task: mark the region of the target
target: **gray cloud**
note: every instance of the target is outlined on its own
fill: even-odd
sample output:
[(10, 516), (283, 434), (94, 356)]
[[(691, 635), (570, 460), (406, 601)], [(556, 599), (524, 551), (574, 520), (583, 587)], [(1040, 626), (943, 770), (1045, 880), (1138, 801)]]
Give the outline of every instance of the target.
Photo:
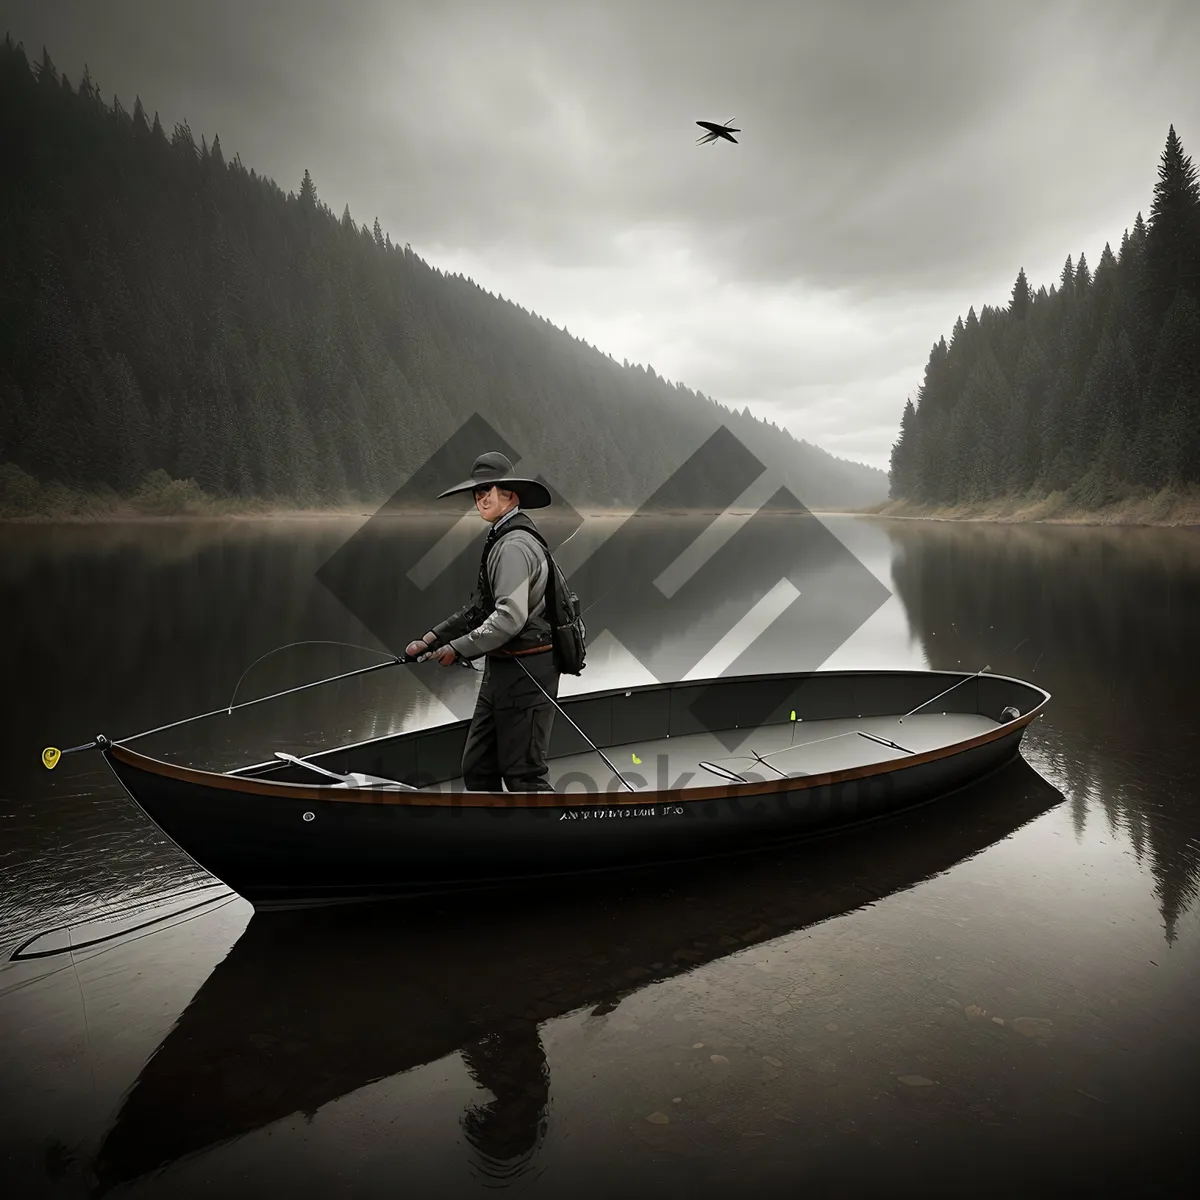
[[(811, 412), (801, 395), (854, 396), (868, 408), (828, 432), (827, 446), (886, 425), (883, 395), (909, 370), (912, 382), (889, 400), (893, 432), (905, 394), (917, 386), (928, 348), (970, 304), (1003, 303), (1021, 265), (1035, 284), (1052, 282), (1066, 254), (1117, 242), (1138, 209), (1148, 214), (1157, 160), (1171, 122), (1192, 154), (1200, 149), (1200, 90), (1194, 85), (1200, 18), (1195, 1), (1035, 3), (752, 3), (608, 0), (592, 3), (280, 3), (62, 2), (9, 0), (5, 24), (34, 57), (43, 43), (74, 78), (86, 60), (105, 93), (158, 109), (167, 128), (187, 116), (197, 137), (220, 132), (224, 150), (294, 190), (307, 166), (324, 200), (425, 253), (474, 265), (476, 279), (614, 352), (645, 362), (717, 397), (800, 414)], [(696, 147), (696, 120), (735, 118), (741, 144)], [(868, 460), (884, 466), (892, 435), (869, 441)], [(707, 329), (727, 331), (716, 354)], [(634, 307), (642, 312), (637, 326), (619, 315)], [(819, 325), (820, 306), (837, 317)]]

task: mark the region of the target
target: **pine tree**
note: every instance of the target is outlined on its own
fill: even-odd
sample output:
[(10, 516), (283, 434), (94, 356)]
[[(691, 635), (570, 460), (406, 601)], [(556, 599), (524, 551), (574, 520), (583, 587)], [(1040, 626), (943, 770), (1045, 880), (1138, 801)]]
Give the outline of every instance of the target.
[(1075, 276), (1072, 258), (1069, 254), (1066, 259), (1060, 275), (1060, 294), (1069, 294), (1073, 293)]
[(1091, 273), (1084, 253), (1081, 251), (1075, 271), (1074, 280), (1074, 293), (1081, 298), (1085, 296), (1090, 288), (1092, 281)]
[(1013, 288), (1009, 307), (1009, 311), (1016, 320), (1022, 321), (1028, 315), (1032, 301), (1028, 284), (1024, 270), (1021, 267)]
[(1149, 225), (1146, 233), (1145, 258), (1152, 311), (1155, 315), (1165, 312), (1181, 287), (1195, 298), (1200, 298), (1200, 183), (1190, 157), (1186, 156), (1172, 124), (1161, 158)]
[(176, 124), (172, 140), (172, 145), (184, 160), (190, 164), (199, 160), (199, 156), (190, 127), (186, 121)]
[(907, 399), (903, 411), (898, 438), (891, 451), (889, 496), (893, 499), (911, 494), (915, 480), (912, 477), (912, 470), (915, 435), (914, 427), (916, 411), (912, 399)]
[(299, 195), (300, 204), (302, 209), (309, 212), (315, 212), (319, 203), (314, 183), (307, 168), (305, 170)]
[(59, 75), (57, 69), (53, 63), (47, 49), (43, 46), (42, 59), (35, 69), (35, 73), (38, 83), (46, 88), (57, 87), (59, 83)]

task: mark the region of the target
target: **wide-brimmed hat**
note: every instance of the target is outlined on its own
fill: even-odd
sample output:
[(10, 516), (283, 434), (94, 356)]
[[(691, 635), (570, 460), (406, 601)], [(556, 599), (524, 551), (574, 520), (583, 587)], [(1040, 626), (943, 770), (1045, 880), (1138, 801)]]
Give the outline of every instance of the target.
[(443, 498), (454, 494), (471, 491), (480, 486), (496, 485), (516, 493), (522, 508), (537, 508), (549, 506), (552, 502), (550, 493), (544, 484), (536, 480), (514, 476), (512, 462), (501, 452), (487, 452), (476, 459), (469, 479), (441, 493), (438, 498)]

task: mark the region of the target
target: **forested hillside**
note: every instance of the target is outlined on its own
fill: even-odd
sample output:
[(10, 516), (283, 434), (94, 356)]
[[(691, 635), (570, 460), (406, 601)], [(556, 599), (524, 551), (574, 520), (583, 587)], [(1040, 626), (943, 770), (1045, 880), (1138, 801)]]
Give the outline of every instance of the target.
[(1195, 169), (1172, 125), (1161, 158), (1149, 223), (1139, 213), (1115, 255), (1107, 243), (1093, 272), (1082, 253), (1075, 264), (1068, 256), (1057, 284), (1032, 292), (1022, 269), (1007, 307), (972, 309), (933, 348), (916, 404), (906, 403), (899, 439), (893, 449), (890, 480), (891, 497), (937, 506), (1058, 493), (1084, 506), (1099, 507), (1139, 494), (1200, 484), (1200, 190)]
[(347, 209), (340, 219), (320, 200), (308, 172), (295, 195), (224, 155), (219, 138), (196, 140), (185, 123), (166, 134), (157, 114), (105, 101), (88, 76), (73, 87), (45, 54), (35, 67), (9, 38), (0, 49), (0, 468), (8, 491), (56, 482), (85, 492), (130, 495), (155, 470), (197, 483), (209, 495), (301, 506), (380, 503), (475, 411), (483, 415), (577, 506), (635, 505), (649, 495), (723, 422), (810, 506), (850, 507), (876, 503), (887, 495), (885, 473), (838, 459), (745, 412), (733, 412), (643, 366), (623, 365), (533, 313), (432, 267), (381, 230), (356, 223)]

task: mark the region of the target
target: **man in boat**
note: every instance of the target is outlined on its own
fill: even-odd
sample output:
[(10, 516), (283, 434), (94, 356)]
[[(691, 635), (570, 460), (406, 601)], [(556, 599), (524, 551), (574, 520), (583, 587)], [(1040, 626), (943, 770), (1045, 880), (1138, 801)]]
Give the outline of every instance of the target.
[(491, 526), (484, 545), (478, 580), (478, 598), (406, 647), (409, 657), (435, 650), (435, 659), (444, 665), (484, 656), (486, 661), (479, 695), (468, 733), (463, 760), (464, 785), (468, 790), (498, 792), (505, 786), (510, 791), (551, 791), (546, 760), (555, 708), (547, 696), (557, 698), (560, 675), (554, 664), (551, 629), (544, 600), (550, 570), (545, 549), (531, 530), (537, 528), (525, 509), (545, 507), (552, 501), (548, 489), (537, 481), (514, 476), (511, 461), (501, 452), (488, 452), (477, 458), (470, 478), (440, 494), (439, 498), (471, 491), (478, 514)]

